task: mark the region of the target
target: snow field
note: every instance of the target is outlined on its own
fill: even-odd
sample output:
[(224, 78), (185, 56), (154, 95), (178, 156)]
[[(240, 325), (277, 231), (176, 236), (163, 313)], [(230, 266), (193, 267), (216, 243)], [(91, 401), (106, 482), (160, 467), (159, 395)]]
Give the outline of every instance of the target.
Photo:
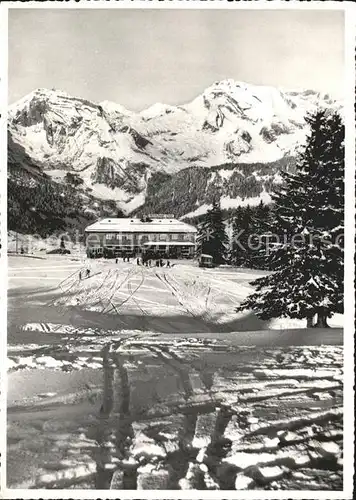
[[(134, 263), (90, 261), (91, 277), (80, 281), (77, 274), (89, 264), (84, 261), (76, 262), (74, 268), (65, 266), (65, 260), (53, 257), (45, 261), (24, 259), (23, 296), (13, 299), (17, 305), (16, 316), (21, 318), (20, 309), (36, 302), (39, 311), (21, 324), (21, 341), (9, 346), (8, 445), (9, 468), (8, 477), (10, 487), (73, 488), (151, 489), (306, 489), (311, 485), (320, 489), (342, 488), (342, 405), (343, 349), (341, 345), (321, 345), (334, 332), (300, 330), (290, 331), (219, 331), (231, 318), (233, 307), (250, 292), (249, 282), (256, 277), (256, 271), (225, 268), (209, 270), (199, 269), (192, 263), (178, 263), (172, 268), (141, 268)], [(50, 293), (34, 284), (30, 295), (25, 285), (37, 271), (49, 273), (52, 263), (60, 279), (60, 285)], [(169, 324), (173, 321), (170, 316), (172, 308), (185, 319), (184, 333), (164, 334), (154, 331), (151, 317), (156, 314)], [(92, 326), (72, 323), (65, 319), (66, 310), (75, 310), (86, 318), (91, 314), (101, 314)], [(197, 320), (214, 327), (211, 332), (193, 333)], [(129, 313), (135, 318), (130, 329), (120, 323)], [(298, 339), (304, 343), (311, 335), (315, 345), (298, 345)], [(46, 339), (40, 345), (31, 339), (35, 334)], [(48, 319), (54, 310), (63, 321)], [(41, 307), (46, 308), (48, 316), (41, 318)], [(292, 345), (283, 345), (283, 338), (290, 338)]]
[[(44, 453), (43, 440), (50, 442), (54, 453), (58, 449), (60, 458), (45, 461), (36, 473), (35, 484), (41, 488), (73, 487), (77, 484), (90, 484), (101, 475), (100, 470), (110, 471), (109, 483), (123, 486), (128, 479), (126, 470), (135, 476), (138, 489), (165, 488), (169, 485), (174, 488), (225, 489), (229, 480), (238, 488), (248, 487), (271, 489), (275, 480), (280, 488), (287, 479), (303, 485), (304, 477), (291, 475), (291, 471), (314, 471), (314, 479), (319, 468), (331, 467), (335, 479), (321, 487), (328, 489), (340, 483), (342, 442), (342, 381), (343, 352), (340, 346), (309, 346), (281, 348), (234, 347), (224, 340), (213, 342), (192, 338), (182, 341), (141, 340), (134, 336), (121, 343), (119, 336), (113, 338), (108, 355), (103, 355), (102, 346), (107, 345), (99, 335), (85, 341), (69, 341), (57, 348), (54, 359), (67, 359), (71, 353), (72, 372), (64, 373), (56, 367), (44, 368), (47, 378), (46, 383), (38, 370), (30, 370), (25, 380), (20, 370), (11, 374), (18, 387), (13, 384), (12, 404), (8, 408), (10, 419), (10, 436), (17, 436), (27, 408), (37, 408), (37, 413), (30, 412), (26, 418), (26, 430), (18, 442), (20, 447), (29, 447), (27, 434), (34, 424), (38, 428), (38, 419), (48, 422), (47, 413), (51, 407), (54, 412), (49, 423), (42, 427), (35, 455)], [(45, 346), (23, 346), (23, 351), (32, 353), (33, 359), (47, 359)], [(89, 370), (77, 363), (89, 357), (101, 367)], [(175, 470), (171, 462), (176, 455), (188, 468)], [(93, 439), (96, 430), (104, 433), (101, 444)], [(118, 427), (127, 425), (126, 411), (129, 411), (132, 430)], [(100, 403), (105, 412), (105, 427), (100, 431), (102, 424)], [(271, 375), (271, 366), (279, 365), (277, 378)], [(80, 431), (72, 414), (79, 411)], [(89, 405), (86, 416), (82, 415), (83, 405)], [(118, 431), (123, 441), (118, 449)], [(14, 351), (20, 356), (22, 351), (18, 348)], [(82, 355), (86, 349), (91, 355)], [(10, 446), (9, 454), (16, 452)], [(19, 394), (20, 387), (26, 398)], [(12, 413), (13, 404), (18, 410)], [(123, 401), (129, 405), (124, 410)]]

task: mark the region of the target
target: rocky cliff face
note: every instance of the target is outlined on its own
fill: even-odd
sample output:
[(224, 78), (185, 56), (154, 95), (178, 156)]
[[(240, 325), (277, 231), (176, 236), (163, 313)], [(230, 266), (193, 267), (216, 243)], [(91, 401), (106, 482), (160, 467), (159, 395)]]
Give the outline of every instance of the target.
[[(66, 172), (75, 172), (83, 179), (85, 188), (89, 188), (97, 198), (115, 200), (120, 206), (130, 211), (144, 204), (148, 188), (151, 191), (158, 173), (175, 177), (179, 173), (202, 167), (224, 170), (226, 165), (273, 163), (295, 155), (297, 147), (304, 141), (307, 130), (304, 119), (306, 113), (314, 111), (319, 107), (334, 107), (338, 105), (327, 95), (321, 95), (312, 91), (298, 92), (284, 92), (275, 88), (256, 86), (230, 80), (215, 83), (190, 103), (182, 106), (170, 106), (158, 103), (139, 113), (134, 113), (121, 106), (107, 101), (98, 104), (53, 90), (39, 89), (33, 92), (11, 107), (9, 111), (10, 155), (13, 145), (22, 148), (30, 160), (55, 180), (61, 182)], [(207, 201), (200, 193), (198, 203), (202, 205)], [(237, 199), (242, 194), (234, 189), (234, 195)]]

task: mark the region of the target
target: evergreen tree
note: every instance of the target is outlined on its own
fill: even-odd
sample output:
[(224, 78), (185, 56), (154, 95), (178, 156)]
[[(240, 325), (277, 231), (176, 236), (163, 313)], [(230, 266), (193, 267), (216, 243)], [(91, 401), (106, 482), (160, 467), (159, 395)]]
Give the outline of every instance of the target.
[(270, 209), (269, 205), (267, 205), (261, 200), (259, 204), (256, 208), (252, 217), (252, 222), (254, 234), (259, 235), (264, 234), (269, 228), (268, 222), (270, 214)]
[(66, 183), (74, 187), (77, 187), (84, 184), (84, 180), (77, 174), (69, 172), (68, 171), (64, 177), (64, 181), (65, 179)]
[(118, 208), (116, 212), (116, 218), (125, 218), (127, 217), (125, 213), (119, 208)]
[(251, 267), (251, 253), (249, 236), (250, 236), (252, 216), (252, 210), (248, 204), (247, 207), (243, 208), (239, 207), (236, 212), (236, 215), (233, 222), (233, 231), (232, 240), (231, 257), (232, 263), (237, 266)]
[(255, 280), (256, 291), (242, 303), (238, 310), (253, 309), (261, 319), (268, 319), (274, 317), (307, 318), (307, 326), (312, 326), (313, 319), (317, 314), (317, 322), (315, 326), (326, 327), (328, 318), (334, 313), (343, 311), (343, 247), (342, 243), (344, 210), (344, 127), (339, 114), (326, 111), (319, 111), (306, 118), (311, 130), (304, 150), (298, 158), (296, 174), (283, 173), (285, 185), (274, 196), (274, 227), (280, 234), (284, 232), (285, 238), (271, 254), (270, 260), (274, 274)]
[(232, 222), (232, 239), (230, 249), (229, 259), (232, 265), (236, 266), (240, 265), (241, 259), (241, 249), (238, 243), (242, 226), (243, 217), (244, 215), (244, 209), (240, 206), (236, 208)]
[(213, 207), (207, 212), (204, 218), (198, 227), (197, 245), (199, 249), (199, 253), (204, 253), (212, 255), (214, 264), (221, 264), (227, 261), (228, 238), (226, 233), (221, 211), (220, 204), (215, 200), (213, 203)]
[(250, 246), (252, 251), (251, 254), (251, 267), (258, 269), (269, 269), (268, 256), (268, 251), (269, 236), (273, 222), (273, 212), (270, 206), (265, 204), (264, 204), (262, 200), (256, 208), (252, 218), (251, 225), (252, 233)]

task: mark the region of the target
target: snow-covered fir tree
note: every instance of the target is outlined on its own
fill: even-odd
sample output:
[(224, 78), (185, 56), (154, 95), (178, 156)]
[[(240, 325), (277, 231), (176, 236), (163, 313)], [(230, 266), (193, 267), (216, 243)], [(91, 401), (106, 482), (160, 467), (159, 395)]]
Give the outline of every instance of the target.
[(285, 239), (272, 249), (270, 257), (271, 265), (274, 272), (253, 282), (257, 290), (239, 306), (238, 310), (253, 309), (261, 319), (269, 319), (274, 317), (307, 318), (307, 326), (312, 326), (314, 317), (317, 316), (316, 327), (327, 327), (327, 318), (343, 311), (343, 241), (344, 219), (344, 127), (339, 113), (318, 110), (314, 115), (309, 115), (306, 119), (311, 128), (304, 151), (299, 156), (295, 174), (285, 173), (283, 188), (274, 195), (274, 234), (285, 234)]
[(198, 227), (197, 245), (199, 253), (203, 253), (211, 255), (215, 264), (221, 264), (226, 262), (228, 249), (228, 238), (222, 216), (222, 212), (220, 207), (220, 203), (216, 200), (214, 200), (212, 208), (208, 210), (204, 218), (201, 222)]
[(261, 269), (265, 268), (265, 251), (262, 236), (271, 228), (270, 215), (271, 211), (269, 206), (264, 204), (262, 200), (258, 206), (252, 208), (248, 205), (245, 207), (238, 207), (235, 212), (232, 224), (232, 239), (230, 253), (230, 260), (233, 265)]
[(231, 263), (236, 266), (251, 267), (251, 254), (249, 246), (249, 237), (251, 228), (252, 214), (251, 209), (248, 204), (246, 208), (238, 207), (236, 210), (232, 227), (232, 239), (230, 255)]
[(240, 265), (240, 249), (238, 243), (241, 231), (243, 218), (243, 208), (239, 206), (236, 209), (231, 223), (232, 227), (232, 237), (230, 247), (229, 256), (229, 260), (231, 264), (236, 266)]
[(252, 268), (259, 269), (268, 269), (269, 266), (268, 261), (268, 249), (266, 246), (267, 241), (265, 237), (270, 231), (272, 223), (272, 211), (269, 205), (264, 204), (262, 200), (259, 205), (258, 205), (253, 213), (251, 221), (251, 231), (249, 243), (250, 251), (250, 264)]

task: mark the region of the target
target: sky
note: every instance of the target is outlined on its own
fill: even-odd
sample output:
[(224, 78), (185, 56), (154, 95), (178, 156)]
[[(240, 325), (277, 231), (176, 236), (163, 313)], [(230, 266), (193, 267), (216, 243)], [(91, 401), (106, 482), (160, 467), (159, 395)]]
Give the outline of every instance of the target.
[(228, 78), (255, 84), (269, 85), (291, 89), (311, 89), (329, 93), (337, 99), (343, 96), (344, 33), (342, 12), (313, 10), (218, 10), (78, 9), (9, 9), (9, 100), (11, 104), (37, 88), (54, 88), (65, 91), (72, 95), (98, 102), (109, 100), (136, 111), (144, 109), (157, 102), (175, 105), (187, 103), (216, 81)]

